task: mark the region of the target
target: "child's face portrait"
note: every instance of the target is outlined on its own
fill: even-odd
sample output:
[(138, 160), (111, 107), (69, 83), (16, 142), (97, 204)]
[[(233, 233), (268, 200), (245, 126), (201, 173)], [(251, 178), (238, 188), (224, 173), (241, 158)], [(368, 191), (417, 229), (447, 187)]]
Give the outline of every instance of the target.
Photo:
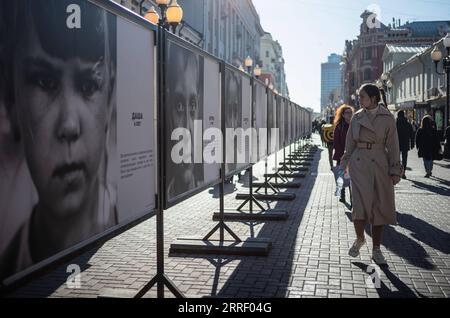
[(240, 122), (240, 93), (239, 88), (240, 90), (239, 78), (235, 74), (230, 72), (228, 75), (229, 76), (228, 81), (227, 94), (226, 101), (227, 99), (226, 108), (227, 128), (239, 128)]
[(167, 84), (167, 113), (166, 118), (167, 128), (167, 135), (169, 139), (175, 129), (184, 128), (190, 132), (190, 150), (186, 147), (181, 154), (183, 162), (179, 164), (174, 163), (171, 156), (172, 148), (179, 142), (170, 140), (168, 143), (167, 162), (168, 172), (167, 172), (169, 200), (193, 190), (203, 182), (203, 165), (195, 163), (195, 151), (200, 149), (195, 149), (194, 146), (202, 148), (202, 144), (194, 143), (194, 125), (195, 121), (203, 120), (203, 58), (196, 53), (179, 46), (174, 43), (170, 43), (168, 53)]
[(19, 126), (23, 140), (26, 157), (30, 172), (39, 195), (39, 204), (55, 217), (67, 218), (74, 214), (79, 213), (85, 203), (96, 193), (95, 189), (98, 185), (99, 168), (104, 156), (110, 109), (108, 102), (110, 71), (105, 56), (97, 61), (89, 61), (79, 56), (61, 57), (51, 55), (44, 50), (45, 41), (55, 41), (42, 34), (38, 35), (33, 27), (21, 37), (16, 55), (13, 76), (15, 91), (15, 105), (19, 120)]
[[(177, 54), (177, 61), (174, 63), (179, 67), (178, 70), (184, 70), (184, 76), (176, 76), (176, 81), (173, 87), (173, 96), (175, 103), (172, 105), (175, 107), (173, 115), (175, 115), (174, 118), (173, 128), (186, 128), (191, 132), (191, 136), (193, 139), (194, 127), (194, 121), (202, 119), (200, 111), (200, 107), (199, 102), (200, 98), (199, 85), (200, 78), (199, 69), (199, 62), (198, 58), (192, 54)], [(194, 162), (193, 153), (195, 149), (191, 148), (191, 153), (186, 153), (184, 154), (186, 162)]]

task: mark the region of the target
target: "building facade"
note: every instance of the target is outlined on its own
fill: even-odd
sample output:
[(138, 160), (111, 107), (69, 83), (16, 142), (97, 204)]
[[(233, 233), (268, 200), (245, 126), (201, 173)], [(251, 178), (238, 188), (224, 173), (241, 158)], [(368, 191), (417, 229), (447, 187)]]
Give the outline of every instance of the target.
[[(283, 56), (283, 51), (280, 43), (272, 38), (271, 34), (264, 31), (261, 25), (259, 16), (251, 0), (178, 0), (179, 5), (184, 9), (183, 21), (177, 29), (177, 34), (181, 37), (217, 57), (236, 67), (244, 66), (246, 57), (250, 56), (254, 62), (254, 66), (259, 65), (262, 69), (262, 80), (273, 85), (277, 92), (284, 96), (289, 97), (289, 90), (286, 82), (285, 63)], [(159, 10), (154, 2), (150, 0), (113, 0), (133, 11), (144, 14), (153, 5), (157, 11)]]
[(383, 63), (383, 72), (386, 73), (390, 72), (394, 67), (406, 61), (416, 54), (419, 54), (426, 50), (430, 46), (417, 46), (395, 45), (389, 44), (385, 46), (384, 52), (382, 57)]
[(342, 85), (342, 56), (334, 53), (328, 57), (328, 62), (321, 64), (321, 109), (322, 113), (330, 104), (338, 103), (342, 99), (341, 95)]
[(386, 25), (380, 22), (372, 27), (371, 20), (374, 14), (366, 10), (361, 16), (362, 20), (360, 27), (360, 33), (357, 39), (345, 43), (344, 59), (343, 94), (345, 102), (353, 104), (351, 97), (362, 84), (374, 82), (380, 77), (383, 72), (383, 64), (382, 57), (387, 44), (414, 46), (429, 46), (443, 37), (446, 33), (450, 31), (450, 21), (431, 21), (415, 22), (402, 24), (400, 20), (393, 20), (392, 24)]
[(436, 127), (442, 136), (444, 129), (449, 125), (444, 122), (446, 102), (446, 85), (445, 76), (436, 73), (434, 63), (431, 58), (431, 52), (436, 47), (440, 48), (444, 57), (445, 51), (442, 39), (426, 49), (410, 58), (404, 62), (393, 67), (388, 73), (389, 79), (392, 83), (392, 88), (388, 90), (388, 99), (391, 109), (396, 111), (401, 110), (405, 110), (409, 117), (416, 125), (420, 125), (421, 118), (426, 115), (432, 116), (436, 124)]
[[(260, 62), (260, 57), (261, 37), (265, 34), (261, 25), (259, 16), (251, 0), (178, 0), (179, 5), (183, 8), (183, 21), (177, 29), (177, 34), (186, 40), (198, 46), (209, 53), (237, 67), (244, 64), (245, 58), (249, 55), (256, 63)], [(114, 0), (139, 14), (140, 5), (142, 0)], [(158, 8), (154, 2), (150, 0), (146, 0), (142, 2), (142, 15), (153, 5), (158, 12)]]
[(266, 32), (261, 39), (261, 50), (260, 67), (262, 68), (263, 78), (268, 79), (269, 83), (273, 84), (275, 89), (282, 95), (289, 98), (289, 91), (288, 86), (286, 82), (285, 63), (282, 47), (278, 41), (274, 40), (271, 34)]

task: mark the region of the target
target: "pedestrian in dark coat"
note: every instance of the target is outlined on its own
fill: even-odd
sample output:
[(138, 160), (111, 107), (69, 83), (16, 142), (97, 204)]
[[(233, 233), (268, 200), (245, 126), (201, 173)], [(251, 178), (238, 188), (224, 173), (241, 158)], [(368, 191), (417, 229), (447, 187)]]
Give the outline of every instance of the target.
[(415, 138), (413, 126), (406, 119), (404, 111), (400, 111), (398, 114), (397, 123), (397, 129), (399, 140), (400, 150), (402, 159), (403, 171), (402, 179), (406, 179), (406, 174), (405, 174), (407, 166), (408, 156), (408, 152), (415, 147)]
[[(345, 150), (346, 138), (350, 123), (353, 116), (354, 110), (351, 106), (343, 105), (337, 109), (334, 124), (335, 128), (333, 136), (333, 145), (334, 151), (333, 160), (337, 161), (337, 166), (340, 166), (342, 156), (344, 155)], [(345, 188), (343, 188), (341, 192), (341, 196), (340, 201), (345, 203)]]
[(418, 154), (419, 158), (423, 158), (426, 174), (425, 178), (429, 178), (432, 176), (433, 166), (433, 162), (437, 157), (437, 155), (441, 146), (438, 134), (436, 130), (433, 126), (433, 121), (430, 115), (426, 115), (422, 120), (421, 126), (418, 130), (416, 137), (416, 143), (418, 150)]
[(444, 149), (444, 158), (446, 159), (450, 159), (450, 125), (449, 125), (446, 130), (445, 135), (445, 139), (446, 141)]

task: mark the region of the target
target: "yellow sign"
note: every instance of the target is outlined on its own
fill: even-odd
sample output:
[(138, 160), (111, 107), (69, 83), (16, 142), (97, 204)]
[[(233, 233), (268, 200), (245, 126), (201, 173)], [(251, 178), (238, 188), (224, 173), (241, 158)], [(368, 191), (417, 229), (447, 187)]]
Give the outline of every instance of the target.
[(333, 142), (334, 130), (334, 125), (330, 124), (325, 124), (327, 125), (322, 126), (322, 132), (324, 141), (328, 143), (331, 142)]

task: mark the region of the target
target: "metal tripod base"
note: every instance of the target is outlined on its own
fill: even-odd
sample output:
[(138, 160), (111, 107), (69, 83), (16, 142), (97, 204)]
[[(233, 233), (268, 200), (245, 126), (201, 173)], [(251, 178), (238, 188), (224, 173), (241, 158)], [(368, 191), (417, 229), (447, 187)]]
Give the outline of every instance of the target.
[(294, 161), (285, 161), (287, 162), (283, 162), (284, 166), (279, 168), (279, 170), (283, 170), (280, 168), (289, 167), (289, 169), (284, 169), (285, 171), (291, 169), (289, 170), (294, 170), (290, 168), (293, 167), (295, 167), (308, 168), (312, 166), (312, 164), (307, 162), (301, 161), (302, 162)]
[(170, 255), (179, 254), (211, 255), (224, 255), (247, 256), (267, 256), (269, 253), (273, 243), (268, 239), (258, 238), (252, 238), (248, 239), (244, 242), (237, 242), (233, 240), (228, 241), (212, 240), (205, 241), (200, 238), (179, 238), (170, 247)]
[(279, 175), (272, 174), (268, 174), (264, 177), (273, 178), (276, 176), (280, 177), (280, 176), (284, 178), (305, 178), (306, 176), (305, 174), (295, 173), (290, 174), (282, 173), (277, 174)]
[(280, 167), (279, 170), (280, 171), (288, 171), (290, 170), (298, 172), (305, 172), (309, 171), (309, 168), (307, 167), (296, 167), (292, 166), (294, 167), (287, 167), (289, 168), (284, 167)]
[(288, 155), (288, 158), (298, 160), (313, 161), (314, 159), (314, 157), (312, 156), (296, 155)]
[[(301, 187), (301, 183), (297, 182), (285, 182), (283, 183), (271, 183), (271, 184), (274, 188), (281, 189), (297, 189)], [(253, 183), (253, 186), (257, 188), (263, 187), (266, 185), (263, 183)]]
[[(287, 193), (267, 194), (259, 194), (259, 193), (253, 195), (256, 200), (265, 201), (290, 201), (295, 200), (296, 196), (296, 195), (292, 193)], [(236, 197), (237, 200), (247, 200), (251, 197), (250, 196), (249, 194), (237, 194)]]
[[(111, 299), (126, 298), (143, 298), (153, 287), (158, 285), (159, 283), (163, 284), (163, 288), (167, 288), (172, 293), (174, 297), (179, 298), (186, 298), (182, 293), (168, 277), (164, 274), (162, 275), (157, 275), (148, 283), (136, 294), (136, 290), (118, 289), (104, 289), (98, 297), (99, 298), (107, 298)], [(158, 296), (157, 292), (151, 294), (152, 298), (163, 298)]]
[[(234, 210), (224, 210), (224, 221), (238, 222), (255, 221), (261, 222), (268, 221), (285, 221), (288, 217), (288, 211), (282, 210), (270, 209), (272, 210), (266, 210), (262, 212), (252, 213), (248, 211), (242, 211), (242, 212)], [(220, 220), (220, 216), (219, 212), (215, 212), (213, 216), (213, 220), (216, 221)]]

